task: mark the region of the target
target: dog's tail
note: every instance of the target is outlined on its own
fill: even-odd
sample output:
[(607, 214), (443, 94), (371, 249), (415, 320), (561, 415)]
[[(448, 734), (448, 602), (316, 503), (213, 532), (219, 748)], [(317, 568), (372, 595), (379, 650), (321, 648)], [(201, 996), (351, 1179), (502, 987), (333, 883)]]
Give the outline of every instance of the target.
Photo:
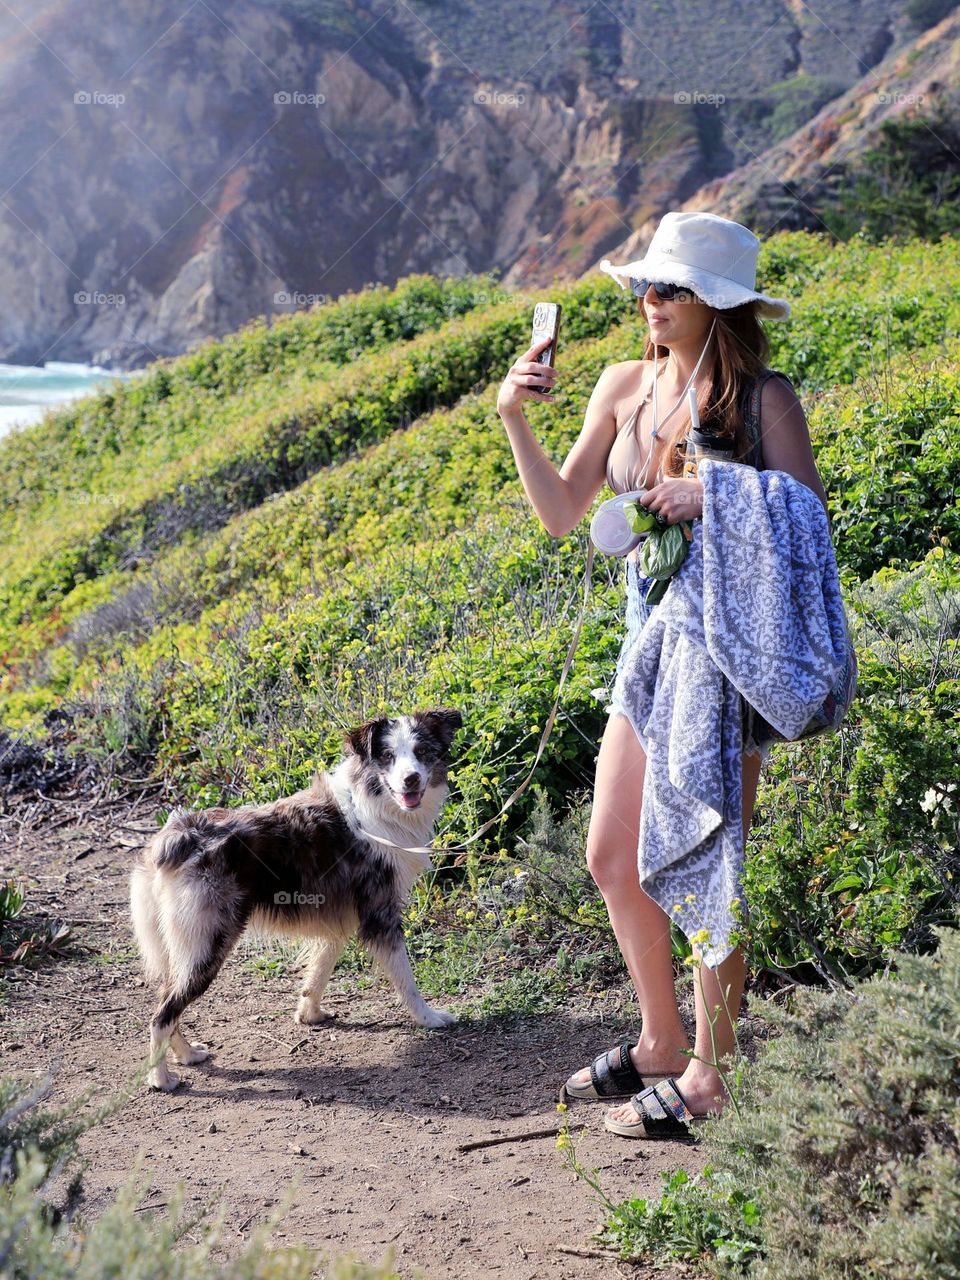
[(140, 863), (132, 869), (130, 884), (130, 903), (133, 926), (145, 975), (154, 985), (159, 985), (169, 978), (169, 954), (160, 925), (158, 905), (154, 893), (154, 874), (152, 869)]
[(167, 982), (170, 976), (170, 952), (161, 923), (156, 870), (175, 869), (185, 863), (193, 853), (201, 851), (201, 844), (198, 835), (189, 822), (190, 814), (182, 808), (176, 808), (171, 813), (164, 827), (151, 838), (144, 851), (142, 861), (132, 869), (130, 881), (130, 905), (132, 921), (144, 972), (147, 980), (157, 985)]
[(148, 850), (148, 857), (154, 866), (165, 871), (175, 871), (190, 860), (199, 860), (215, 847), (220, 846), (233, 835), (232, 828), (225, 828), (202, 812), (191, 812), (181, 807), (176, 807), (171, 812), (163, 828), (153, 837)]
[(163, 879), (168, 874), (174, 875), (189, 862), (198, 863), (222, 849), (235, 835), (233, 824), (220, 823), (203, 812), (195, 813), (178, 806), (172, 810), (163, 828), (152, 837), (144, 850), (142, 861), (132, 869), (130, 884), (130, 909), (135, 933), (145, 973), (148, 979), (159, 984), (170, 979), (171, 954), (161, 917), (160, 899)]

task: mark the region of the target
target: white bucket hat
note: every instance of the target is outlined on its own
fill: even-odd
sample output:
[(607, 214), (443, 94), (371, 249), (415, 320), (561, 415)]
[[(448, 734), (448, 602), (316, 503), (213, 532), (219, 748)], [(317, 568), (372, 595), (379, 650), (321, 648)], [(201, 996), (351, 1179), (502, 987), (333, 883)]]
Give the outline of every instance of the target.
[(643, 279), (686, 286), (702, 301), (717, 309), (727, 309), (752, 300), (758, 301), (760, 314), (769, 319), (786, 319), (790, 313), (790, 304), (786, 299), (771, 297), (755, 290), (756, 264), (760, 241), (747, 227), (718, 215), (702, 212), (667, 212), (660, 220), (644, 257), (620, 266), (613, 265), (608, 257), (602, 260), (598, 268), (608, 273), (624, 288), (632, 288), (632, 282)]

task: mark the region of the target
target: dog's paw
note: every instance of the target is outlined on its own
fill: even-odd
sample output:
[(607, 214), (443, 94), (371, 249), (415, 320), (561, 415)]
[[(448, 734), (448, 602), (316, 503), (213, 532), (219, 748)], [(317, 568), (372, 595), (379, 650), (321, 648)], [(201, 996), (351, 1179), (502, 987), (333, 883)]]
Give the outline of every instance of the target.
[(193, 1065), (208, 1060), (211, 1056), (211, 1051), (207, 1045), (199, 1042), (188, 1042), (187, 1048), (178, 1052), (174, 1052), (174, 1058), (180, 1065)]
[(159, 1091), (170, 1093), (176, 1090), (181, 1082), (180, 1077), (172, 1073), (164, 1067), (159, 1067), (151, 1070), (147, 1077), (147, 1085), (150, 1090)]
[(418, 1024), (429, 1029), (439, 1029), (455, 1025), (457, 1021), (456, 1015), (441, 1009), (425, 1006), (423, 1010), (416, 1016)]
[(297, 1008), (293, 1016), (296, 1023), (303, 1025), (316, 1025), (332, 1019), (335, 1015), (331, 1010), (321, 1006), (308, 997), (301, 997), (298, 1003)]

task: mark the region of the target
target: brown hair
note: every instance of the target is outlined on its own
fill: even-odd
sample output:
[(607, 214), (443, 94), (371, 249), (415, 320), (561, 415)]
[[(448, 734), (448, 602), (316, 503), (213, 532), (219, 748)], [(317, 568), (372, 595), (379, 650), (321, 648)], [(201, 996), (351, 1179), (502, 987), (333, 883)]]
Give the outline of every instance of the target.
[[(757, 378), (764, 367), (769, 353), (769, 341), (759, 314), (759, 304), (754, 300), (731, 308), (710, 310), (717, 318), (712, 347), (704, 362), (712, 371), (712, 384), (705, 406), (699, 408), (701, 425), (719, 438), (734, 439), (734, 459), (740, 461), (745, 457), (749, 449), (741, 408), (745, 388)], [(678, 420), (668, 438), (662, 469), (664, 477), (681, 475), (685, 456), (685, 437), (691, 422), (685, 406), (678, 411)], [(655, 346), (649, 337), (643, 355), (644, 359), (661, 358), (669, 354), (669, 347)], [(643, 299), (638, 299), (639, 310), (643, 315)]]

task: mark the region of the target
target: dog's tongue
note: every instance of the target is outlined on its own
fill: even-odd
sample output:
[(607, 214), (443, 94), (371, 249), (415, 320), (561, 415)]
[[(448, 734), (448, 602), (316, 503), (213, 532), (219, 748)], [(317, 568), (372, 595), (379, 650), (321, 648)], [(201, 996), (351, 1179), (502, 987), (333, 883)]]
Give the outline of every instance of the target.
[(411, 808), (415, 807), (419, 804), (421, 797), (421, 793), (417, 791), (402, 792), (402, 800), (405, 807)]

